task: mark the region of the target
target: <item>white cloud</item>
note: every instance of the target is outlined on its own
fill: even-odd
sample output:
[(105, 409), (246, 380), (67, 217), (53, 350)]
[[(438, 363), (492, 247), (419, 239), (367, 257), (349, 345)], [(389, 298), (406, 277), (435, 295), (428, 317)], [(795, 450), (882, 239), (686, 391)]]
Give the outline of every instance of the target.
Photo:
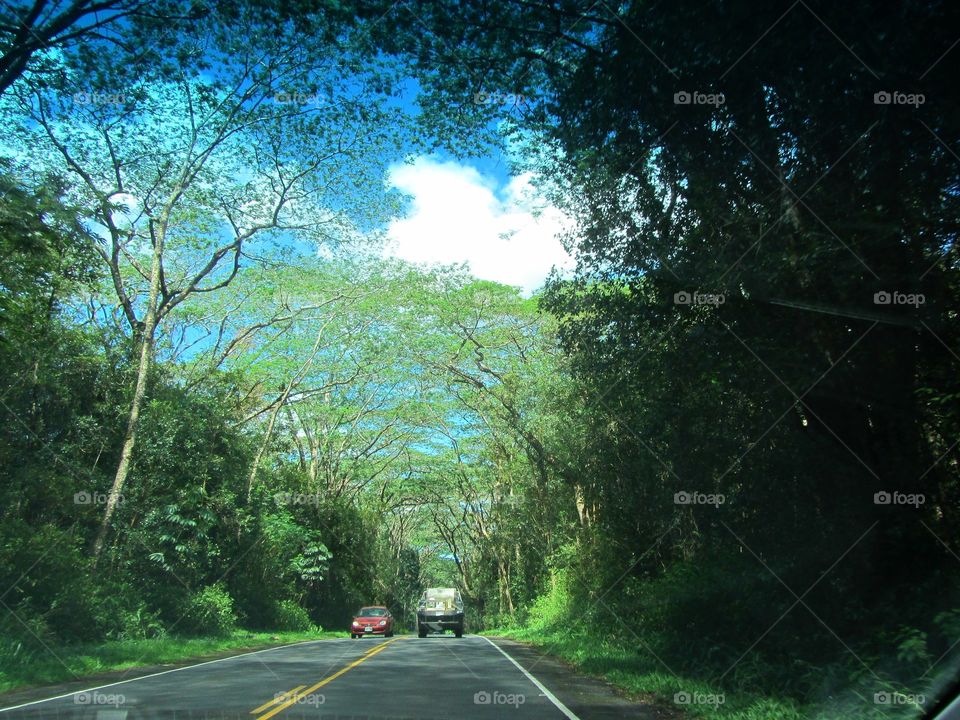
[(494, 178), (482, 175), (475, 167), (450, 161), (440, 162), (421, 156), (414, 163), (394, 165), (390, 170), (387, 183), (412, 197), (412, 208), (407, 217), (393, 221), (388, 229), (388, 252), (411, 262), (448, 264), (466, 262), (475, 276), (522, 288), (528, 294), (541, 286), (552, 266), (569, 269), (574, 263), (555, 236), (568, 224), (568, 219), (556, 208), (537, 198), (528, 174), (515, 177), (500, 188)]

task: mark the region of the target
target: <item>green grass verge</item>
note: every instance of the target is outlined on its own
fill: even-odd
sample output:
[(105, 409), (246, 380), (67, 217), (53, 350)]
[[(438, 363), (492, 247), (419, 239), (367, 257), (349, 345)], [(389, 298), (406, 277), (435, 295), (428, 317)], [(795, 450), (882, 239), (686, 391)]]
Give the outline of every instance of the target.
[(848, 698), (844, 701), (827, 699), (822, 705), (804, 707), (791, 699), (781, 699), (743, 691), (731, 692), (695, 678), (676, 676), (640, 647), (611, 643), (584, 633), (572, 633), (569, 628), (532, 629), (528, 628), (501, 628), (486, 630), (480, 634), (502, 636), (530, 644), (570, 663), (581, 672), (608, 681), (634, 699), (652, 702), (673, 712), (676, 717), (707, 718), (714, 720), (832, 720), (917, 717), (909, 708), (898, 708), (899, 712), (892, 712), (889, 707), (872, 705), (871, 698)]
[(194, 659), (199, 660), (225, 651), (253, 650), (302, 641), (347, 636), (341, 631), (289, 632), (257, 632), (237, 631), (228, 636), (197, 638), (166, 637), (151, 639), (112, 641), (102, 643), (27, 649), (15, 647), (4, 647), (0, 661), (0, 693), (32, 686), (69, 681), (100, 673), (125, 670), (137, 667), (179, 662)]

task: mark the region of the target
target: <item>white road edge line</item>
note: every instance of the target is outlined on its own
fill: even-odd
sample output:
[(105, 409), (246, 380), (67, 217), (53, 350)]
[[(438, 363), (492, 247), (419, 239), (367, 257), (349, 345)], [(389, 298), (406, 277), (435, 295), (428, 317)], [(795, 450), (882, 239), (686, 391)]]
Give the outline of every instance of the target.
[(505, 651), (486, 636), (480, 636), (501, 653), (531, 681), (569, 720), (580, 720), (580, 718), (568, 708), (550, 691), (547, 688)]
[(141, 676), (135, 677), (120, 681), (60, 695), (33, 701), (10, 707), (0, 708), (0, 713), (69, 697), (84, 693), (94, 692), (98, 690), (180, 671), (232, 660), (248, 656), (311, 643), (323, 642), (325, 640), (313, 640), (278, 646), (257, 651), (253, 651), (232, 656), (213, 660)]

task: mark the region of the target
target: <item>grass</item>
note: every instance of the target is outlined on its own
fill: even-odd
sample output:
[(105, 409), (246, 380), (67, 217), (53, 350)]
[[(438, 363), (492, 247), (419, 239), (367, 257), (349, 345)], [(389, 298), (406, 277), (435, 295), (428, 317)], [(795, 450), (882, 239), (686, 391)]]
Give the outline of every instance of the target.
[(583, 673), (606, 680), (635, 700), (650, 702), (670, 711), (678, 718), (709, 718), (714, 720), (860, 720), (871, 718), (902, 718), (916, 715), (905, 707), (896, 712), (888, 707), (874, 705), (869, 698), (826, 698), (816, 706), (804, 706), (792, 699), (772, 697), (746, 691), (731, 692), (729, 688), (719, 688), (701, 679), (675, 675), (640, 645), (633, 646), (611, 643), (583, 632), (575, 633), (569, 628), (511, 628), (489, 629), (480, 634), (502, 636), (531, 644), (571, 664)]
[(32, 686), (69, 681), (96, 674), (145, 666), (165, 664), (205, 658), (226, 651), (256, 650), (294, 642), (346, 636), (343, 631), (286, 632), (249, 632), (240, 630), (224, 637), (186, 638), (176, 637), (115, 641), (43, 648), (39, 646), (29, 650), (13, 645), (0, 648), (0, 693)]

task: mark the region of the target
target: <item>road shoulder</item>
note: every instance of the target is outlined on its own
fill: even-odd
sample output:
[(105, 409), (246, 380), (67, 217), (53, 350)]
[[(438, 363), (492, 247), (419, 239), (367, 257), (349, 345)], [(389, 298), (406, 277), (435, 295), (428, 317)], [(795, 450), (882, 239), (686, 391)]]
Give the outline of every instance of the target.
[(610, 683), (598, 678), (583, 675), (567, 663), (531, 645), (506, 638), (493, 636), (489, 638), (538, 680), (581, 720), (679, 720), (685, 716), (677, 710), (656, 705), (652, 703), (626, 697), (623, 692)]

